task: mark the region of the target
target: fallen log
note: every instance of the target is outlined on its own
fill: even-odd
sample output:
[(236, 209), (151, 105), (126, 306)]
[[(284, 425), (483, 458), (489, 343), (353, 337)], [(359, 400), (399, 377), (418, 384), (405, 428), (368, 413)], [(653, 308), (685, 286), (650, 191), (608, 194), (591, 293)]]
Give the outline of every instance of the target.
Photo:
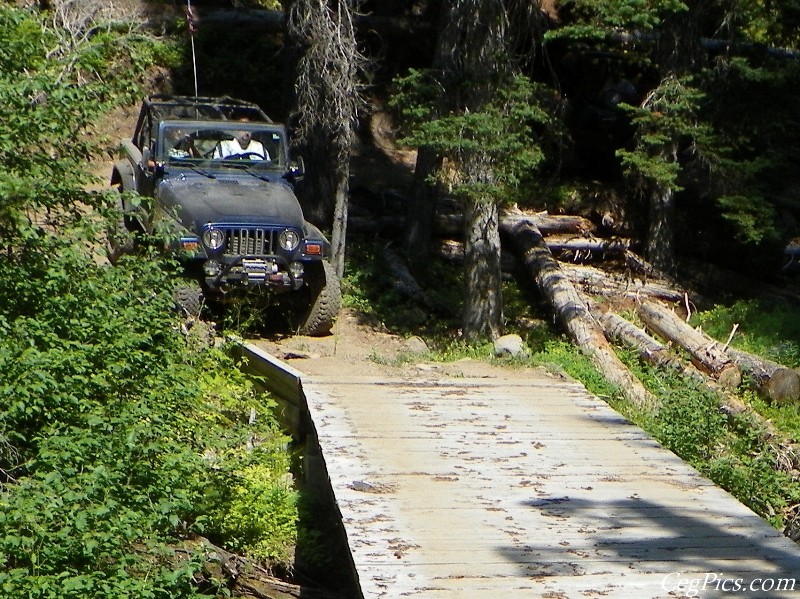
[(733, 395), (700, 370), (682, 361), (667, 347), (639, 327), (610, 310), (602, 310), (593, 300), (588, 300), (592, 313), (608, 337), (617, 341), (637, 352), (641, 359), (657, 367), (675, 371), (718, 395), (722, 403), (722, 409), (729, 415), (746, 414), (756, 420), (772, 436), (777, 433), (770, 422), (762, 417), (749, 406)]
[(582, 352), (587, 355), (608, 381), (619, 387), (626, 398), (639, 407), (651, 407), (656, 403), (654, 398), (618, 358), (599, 325), (594, 320), (572, 284), (568, 279), (546, 245), (541, 232), (531, 221), (519, 220), (512, 224), (501, 222), (501, 229), (511, 240), (517, 254), (567, 330)]
[[(646, 298), (659, 299), (671, 302), (684, 301), (684, 292), (670, 287), (665, 281), (641, 279), (612, 274), (591, 266), (559, 262), (562, 270), (571, 283), (589, 295), (636, 301)], [(460, 263), (463, 261), (464, 251), (463, 243), (450, 239), (439, 240), (434, 253), (448, 262)], [(501, 257), (501, 268), (504, 274), (513, 274), (517, 272), (519, 264), (515, 256), (503, 250)], [(551, 238), (544, 238), (546, 246), (552, 253)], [(562, 247), (556, 243), (555, 248)]]
[[(657, 366), (675, 370), (697, 385), (713, 393), (719, 400), (721, 410), (730, 417), (746, 418), (751, 424), (775, 450), (781, 469), (789, 472), (797, 468), (800, 457), (800, 447), (795, 440), (776, 428), (774, 424), (728, 390), (717, 383), (692, 365), (684, 363), (665, 346), (637, 326), (613, 312), (603, 310), (595, 303), (588, 299), (592, 313), (603, 328), (607, 336), (616, 340), (636, 351), (642, 359)], [(800, 531), (800, 527), (795, 526), (795, 532)]]
[[(567, 234), (579, 236), (587, 236), (593, 233), (596, 229), (593, 223), (584, 217), (569, 215), (551, 215), (545, 212), (535, 213), (502, 213), (499, 221), (506, 226), (511, 227), (520, 222), (529, 222), (537, 227), (544, 236), (562, 234)], [(437, 214), (435, 228), (438, 233), (446, 235), (459, 234), (463, 231), (463, 214), (440, 212)]]
[(658, 367), (667, 368), (677, 368), (678, 360), (668, 348), (649, 335), (643, 330), (614, 312), (609, 310), (602, 310), (592, 299), (586, 298), (591, 314), (600, 325), (609, 340), (615, 340), (633, 349), (645, 361)]
[(553, 252), (573, 252), (577, 254), (584, 254), (583, 260), (596, 253), (603, 254), (621, 254), (629, 250), (634, 241), (630, 239), (619, 237), (605, 238), (578, 236), (566, 236), (562, 234), (557, 234), (546, 237), (546, 242), (548, 247)]
[(242, 597), (252, 599), (344, 599), (341, 595), (321, 588), (289, 583), (274, 576), (267, 570), (254, 561), (220, 548), (204, 537), (198, 537), (186, 542), (184, 546), (173, 549), (176, 561), (185, 561), (200, 552), (204, 558), (202, 571), (194, 574), (194, 582), (199, 587), (214, 587), (221, 581), (227, 581), (227, 588), (232, 597)]
[(778, 404), (797, 401), (800, 397), (800, 374), (796, 371), (780, 364), (744, 351), (733, 348), (727, 348), (726, 352), (742, 371), (750, 375), (757, 390), (763, 395), (772, 401)]
[(565, 264), (561, 267), (573, 283), (588, 294), (614, 298), (623, 298), (637, 300), (644, 298), (653, 298), (671, 302), (682, 301), (685, 293), (662, 280), (633, 278), (623, 274), (615, 275), (588, 265)]
[(652, 278), (663, 282), (675, 290), (682, 291), (684, 298), (684, 303), (690, 311), (697, 305), (709, 305), (710, 303), (698, 292), (694, 289), (687, 288), (684, 283), (655, 267), (640, 256), (629, 250), (626, 250), (623, 255), (627, 267), (632, 271), (648, 279)]
[(738, 387), (742, 381), (740, 368), (728, 357), (716, 341), (701, 331), (695, 329), (681, 319), (672, 311), (661, 305), (651, 301), (645, 301), (638, 305), (637, 312), (647, 326), (663, 339), (674, 343), (686, 350), (689, 354), (693, 363), (700, 369), (714, 377), (723, 387), (730, 388)]
[[(669, 300), (676, 300), (683, 297), (681, 293), (667, 288), (657, 282), (642, 284), (639, 280), (632, 285), (627, 285), (622, 277), (616, 278), (598, 269), (576, 266), (561, 262), (563, 267), (574, 284), (580, 284), (594, 295), (625, 295), (629, 297), (637, 297), (642, 294)], [(560, 237), (545, 237), (545, 243), (552, 253), (559, 253), (563, 250), (578, 251), (614, 251), (614, 241), (608, 240), (575, 238), (571, 241)], [(453, 262), (462, 262), (464, 255), (464, 246), (462, 242), (451, 239), (440, 239), (436, 245), (436, 253), (445, 260)], [(504, 272), (513, 273), (517, 267), (516, 257), (504, 251), (501, 255), (501, 267)]]
[[(573, 235), (572, 247), (579, 249), (592, 249), (596, 251), (613, 251), (625, 249), (622, 245), (629, 245), (631, 241), (617, 240), (613, 241), (589, 237), (583, 246), (579, 241), (582, 237), (589, 236), (594, 230), (594, 225), (584, 217), (565, 215), (551, 215), (544, 213), (526, 215), (522, 214), (501, 215), (501, 221), (510, 226), (521, 220), (529, 221), (536, 225), (544, 235)], [(348, 229), (367, 232), (401, 231), (405, 225), (405, 216), (396, 214), (374, 215), (362, 207), (348, 217)], [(434, 229), (437, 234), (443, 236), (459, 236), (463, 234), (463, 214), (439, 211), (435, 217)]]

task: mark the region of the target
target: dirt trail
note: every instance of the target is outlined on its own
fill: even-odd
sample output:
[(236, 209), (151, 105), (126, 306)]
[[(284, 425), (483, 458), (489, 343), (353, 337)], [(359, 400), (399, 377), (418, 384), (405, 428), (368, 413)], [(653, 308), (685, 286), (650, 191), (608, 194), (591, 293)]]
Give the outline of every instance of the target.
[(250, 341), (303, 373), (318, 376), (338, 376), (343, 379), (365, 376), (411, 379), (419, 377), (431, 378), (468, 376), (473, 377), (501, 377), (505, 380), (526, 379), (534, 369), (539, 374), (563, 380), (563, 376), (544, 372), (538, 369), (492, 364), (480, 360), (464, 359), (449, 363), (431, 362), (423, 354), (414, 351), (413, 341), (384, 331), (359, 314), (344, 309), (334, 327), (331, 335), (322, 337), (291, 336), (280, 339), (261, 339)]

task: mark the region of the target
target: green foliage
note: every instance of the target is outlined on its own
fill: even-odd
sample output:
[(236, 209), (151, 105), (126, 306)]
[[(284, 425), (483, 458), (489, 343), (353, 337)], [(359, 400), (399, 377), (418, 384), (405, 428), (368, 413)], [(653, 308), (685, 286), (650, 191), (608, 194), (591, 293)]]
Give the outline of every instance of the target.
[(753, 196), (732, 195), (719, 197), (715, 200), (722, 210), (722, 216), (733, 224), (738, 236), (742, 241), (756, 244), (765, 241), (778, 241), (779, 235), (774, 225), (777, 216), (775, 206), (761, 197)]
[(0, 73), (22, 73), (36, 69), (45, 62), (48, 45), (52, 42), (42, 29), (39, 21), (30, 13), (6, 6), (0, 6)]
[(705, 95), (691, 85), (691, 81), (673, 76), (667, 76), (640, 107), (622, 105), (632, 117), (632, 123), (637, 127), (636, 146), (633, 150), (619, 149), (617, 153), (627, 173), (663, 187), (675, 190), (681, 189), (677, 182), (681, 169), (678, 159), (678, 151), (688, 144), (695, 150), (710, 146), (710, 128), (698, 118), (699, 105)]
[(734, 326), (738, 325), (732, 341), (732, 345), (755, 354), (763, 356), (790, 367), (800, 366), (800, 316), (796, 307), (788, 303), (770, 302), (755, 300), (740, 300), (730, 305), (717, 305), (712, 309), (694, 314), (690, 322), (694, 326), (700, 326), (703, 330), (716, 339), (727, 339)]
[(536, 353), (532, 357), (533, 364), (549, 368), (555, 367), (555, 372), (562, 370), (570, 376), (584, 384), (590, 392), (609, 401), (613, 402), (621, 398), (619, 389), (607, 381), (591, 362), (589, 358), (576, 349), (576, 347), (565, 338), (551, 338), (544, 342), (542, 350)]
[[(800, 83), (800, 69), (795, 61), (769, 61), (741, 57), (718, 63), (715, 68), (702, 72), (697, 82), (707, 91), (706, 118), (713, 123), (720, 144), (728, 149), (716, 164), (708, 186), (725, 219), (732, 223), (739, 238), (750, 243), (770, 242), (796, 233), (776, 216), (787, 207), (795, 207), (795, 156), (800, 149), (800, 123), (796, 118), (800, 105), (800, 99), (795, 91)], [(752, 103), (757, 97), (758, 106)]]
[[(521, 76), (497, 84), (492, 97), (478, 112), (463, 108), (440, 115), (439, 95), (444, 84), (438, 81), (432, 72), (411, 70), (408, 75), (395, 81), (397, 90), (390, 104), (400, 111), (403, 120), (411, 124), (412, 132), (400, 142), (417, 147), (430, 147), (449, 160), (451, 168), (438, 173), (439, 178), (450, 187), (455, 195), (483, 198), (507, 199), (520, 182), (544, 160), (544, 154), (540, 146), (542, 136), (538, 128), (554, 127), (556, 121), (545, 107), (549, 90)], [(489, 174), (484, 177), (475, 175), (482, 169), (488, 169)]]
[(564, 26), (552, 29), (545, 33), (544, 40), (549, 41), (564, 39), (600, 42), (623, 31), (635, 36), (658, 29), (670, 15), (681, 13), (689, 10), (687, 4), (679, 0), (568, 0), (561, 5), (561, 12), (569, 17), (568, 21)]
[[(296, 535), (297, 512), (296, 497), (288, 471), (288, 454), (283, 454), (283, 463), (259, 463), (248, 466), (232, 474), (225, 489), (229, 497), (211, 516), (211, 529), (224, 539), (228, 547), (262, 561), (286, 566), (292, 562)], [(279, 452), (269, 452), (273, 462)]]
[[(82, 189), (93, 177), (86, 169), (87, 160), (96, 151), (90, 134), (94, 119), (115, 102), (130, 100), (138, 91), (137, 78), (153, 65), (153, 60), (165, 56), (165, 44), (134, 36), (123, 37), (111, 31), (99, 32), (71, 50), (44, 28), (41, 15), (17, 9), (1, 7), (0, 12), (0, 121), (4, 122), (0, 136), (0, 189), (0, 232), (6, 235), (27, 223), (32, 212), (52, 210), (69, 210), (79, 201), (87, 201)], [(54, 46), (61, 49), (60, 53), (51, 51)]]
[(798, 25), (800, 25), (800, 3), (796, 0), (736, 0), (731, 16), (739, 30), (751, 40), (759, 44), (766, 44), (796, 47), (800, 39), (798, 35)]
[[(0, 7), (0, 165), (0, 294), (0, 466), (0, 595), (4, 597), (59, 598), (109, 597), (168, 598), (198, 595), (193, 577), (203, 561), (185, 542), (198, 532), (284, 568), (294, 545), (295, 498), (288, 479), (287, 441), (272, 417), (273, 404), (255, 391), (226, 353), (198, 346), (182, 333), (171, 292), (176, 276), (174, 265), (144, 255), (124, 257), (117, 267), (102, 266), (96, 243), (121, 216), (106, 205), (104, 196), (86, 193), (88, 159), (96, 149), (88, 132), (103, 110), (139, 91), (136, 79), (154, 60), (175, 59), (171, 45), (129, 35), (124, 45), (113, 28), (99, 28), (81, 44), (65, 44), (60, 32), (45, 33), (39, 14)], [(219, 516), (244, 505), (257, 505), (271, 484), (275, 488), (270, 505), (283, 519), (279, 528), (260, 528), (247, 537)], [(228, 488), (238, 488), (234, 504)]]
[[(286, 441), (270, 416), (271, 405), (261, 400), (228, 357), (216, 350), (191, 350), (176, 324), (170, 289), (174, 275), (148, 259), (127, 259), (117, 268), (101, 267), (80, 241), (87, 232), (76, 227), (63, 237), (40, 235), (17, 254), (1, 256), (0, 291), (8, 298), (0, 313), (3, 334), (0, 343), (0, 423), (16, 454), (4, 456), (0, 467), (14, 482), (0, 489), (0, 563), (4, 565), (0, 580), (5, 596), (60, 597), (172, 597), (193, 595), (191, 575), (199, 567), (195, 559), (185, 562), (169, 555), (188, 533), (206, 531), (222, 543), (277, 564), (288, 564), (294, 544), (295, 499), (289, 483)], [(219, 514), (242, 513), (249, 512), (264, 521), (272, 509), (280, 525), (227, 520)], [(255, 425), (250, 423), (251, 409), (258, 414)], [(236, 525), (249, 530), (246, 537)]]
[(401, 334), (432, 334), (445, 331), (449, 332), (458, 327), (463, 291), (462, 270), (440, 262), (430, 262), (424, 270), (414, 273), (416, 280), (426, 291), (426, 296), (435, 310), (426, 310), (397, 291), (391, 274), (386, 267), (385, 244), (378, 240), (367, 240), (351, 237), (348, 242), (346, 276), (342, 282), (343, 306), (357, 310), (369, 318), (376, 320), (393, 332)]
[(714, 393), (693, 387), (688, 381), (683, 380), (661, 391), (660, 403), (654, 427), (652, 431), (662, 444), (689, 462), (697, 466), (713, 456), (717, 448), (717, 443), (726, 428), (725, 416), (718, 410), (718, 400)]

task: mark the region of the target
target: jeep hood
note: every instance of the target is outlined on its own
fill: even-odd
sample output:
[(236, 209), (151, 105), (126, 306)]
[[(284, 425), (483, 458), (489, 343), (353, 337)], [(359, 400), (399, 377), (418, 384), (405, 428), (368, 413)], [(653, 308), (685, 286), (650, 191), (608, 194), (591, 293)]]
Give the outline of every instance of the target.
[(180, 175), (175, 178), (165, 178), (159, 184), (157, 192), (161, 201), (166, 208), (176, 209), (177, 215), (184, 227), (196, 231), (205, 223), (247, 225), (278, 225), (295, 227), (302, 230), (304, 219), (301, 207), (290, 186), (283, 181), (264, 181), (249, 175), (242, 177), (220, 177), (190, 176)]

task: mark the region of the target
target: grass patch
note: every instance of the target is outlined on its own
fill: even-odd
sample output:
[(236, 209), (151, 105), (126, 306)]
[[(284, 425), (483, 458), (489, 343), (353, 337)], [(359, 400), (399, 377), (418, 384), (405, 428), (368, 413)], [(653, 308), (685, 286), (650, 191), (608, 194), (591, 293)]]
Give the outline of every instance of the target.
[(800, 366), (800, 311), (797, 307), (787, 303), (766, 302), (757, 300), (742, 300), (729, 305), (720, 305), (710, 310), (693, 315), (691, 322), (693, 326), (701, 326), (706, 333), (719, 340), (726, 340), (734, 326), (739, 325), (732, 341), (733, 346), (752, 353), (763, 356), (791, 368)]

